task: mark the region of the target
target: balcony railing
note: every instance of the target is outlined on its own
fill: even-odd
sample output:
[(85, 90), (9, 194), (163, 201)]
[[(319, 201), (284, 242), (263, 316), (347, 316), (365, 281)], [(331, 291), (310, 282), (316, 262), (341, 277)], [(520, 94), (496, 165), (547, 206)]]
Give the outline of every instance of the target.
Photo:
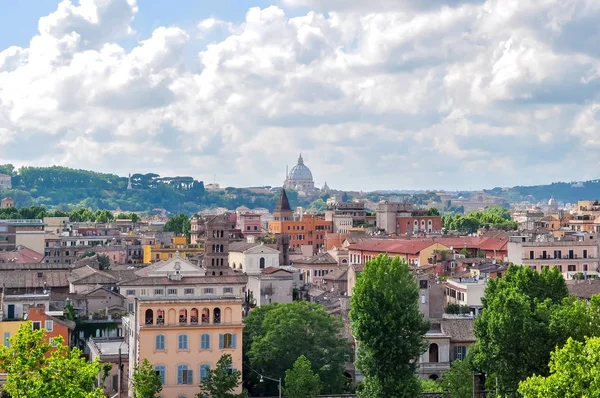
[(152, 325), (153, 323), (153, 318), (146, 318), (145, 320), (145, 324), (148, 325)]

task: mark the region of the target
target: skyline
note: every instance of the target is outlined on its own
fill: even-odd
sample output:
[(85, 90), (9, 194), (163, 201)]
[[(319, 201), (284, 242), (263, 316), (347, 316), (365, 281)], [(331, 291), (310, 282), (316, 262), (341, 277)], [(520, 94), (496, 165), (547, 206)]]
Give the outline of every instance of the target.
[[(380, 0), (365, 6), (358, 0), (331, 0), (229, 1), (202, 5), (190, 0), (176, 1), (176, 7), (140, 0), (40, 1), (26, 0), (9, 4), (0, 18), (0, 163), (34, 166), (58, 165), (125, 175), (131, 172), (155, 172), (163, 176), (189, 175), (208, 184), (216, 173), (220, 186), (282, 185), (287, 164), (291, 169), (301, 151), (319, 187), (326, 181), (335, 190), (463, 190), (596, 179), (597, 151), (600, 144), (600, 52), (595, 44), (600, 42), (600, 3), (582, 0), (560, 5), (548, 0), (529, 4), (487, 0), (427, 2)], [(575, 158), (581, 167), (573, 167)]]

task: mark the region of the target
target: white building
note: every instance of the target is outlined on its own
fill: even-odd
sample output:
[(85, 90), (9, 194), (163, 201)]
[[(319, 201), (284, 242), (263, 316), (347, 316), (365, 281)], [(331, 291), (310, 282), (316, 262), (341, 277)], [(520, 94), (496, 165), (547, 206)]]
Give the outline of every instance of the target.
[(293, 300), (293, 290), (295, 286), (293, 271), (288, 270), (281, 268), (266, 268), (264, 272), (258, 275), (251, 275), (248, 279), (247, 290), (255, 301), (256, 306), (260, 306), (274, 303), (291, 303)]
[(234, 242), (229, 244), (229, 266), (233, 269), (242, 271), (249, 275), (259, 275), (265, 269), (271, 267), (279, 268), (279, 251), (267, 245), (260, 243)]

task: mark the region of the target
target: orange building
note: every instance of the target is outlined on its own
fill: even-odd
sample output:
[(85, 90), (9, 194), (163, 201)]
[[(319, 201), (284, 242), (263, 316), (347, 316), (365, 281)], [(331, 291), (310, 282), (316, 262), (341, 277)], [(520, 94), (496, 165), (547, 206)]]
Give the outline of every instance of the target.
[(304, 245), (309, 245), (313, 247), (314, 252), (325, 245), (326, 234), (333, 232), (333, 222), (317, 217), (310, 215), (301, 215), (296, 219), (289, 203), (286, 192), (282, 189), (280, 199), (273, 213), (273, 221), (269, 222), (269, 233), (277, 235), (288, 235), (290, 238), (290, 247), (300, 247)]
[(71, 346), (73, 341), (73, 334), (75, 327), (75, 323), (71, 321), (62, 320), (52, 316), (48, 315), (43, 307), (35, 307), (28, 310), (27, 320), (32, 322), (33, 329), (36, 330), (43, 328), (46, 330), (46, 339), (53, 345), (53, 339), (59, 336), (63, 337), (63, 344), (66, 345)]

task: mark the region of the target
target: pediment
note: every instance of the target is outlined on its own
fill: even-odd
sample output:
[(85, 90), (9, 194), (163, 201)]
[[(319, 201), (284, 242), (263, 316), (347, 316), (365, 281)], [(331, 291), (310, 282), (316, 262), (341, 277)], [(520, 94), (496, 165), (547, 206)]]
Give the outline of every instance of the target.
[(245, 254), (259, 254), (263, 253), (266, 254), (279, 254), (279, 251), (277, 250), (264, 245), (258, 245), (244, 251)]
[(188, 277), (205, 276), (206, 271), (182, 257), (176, 256), (171, 259), (154, 264), (144, 269), (146, 276), (151, 277), (167, 277), (174, 274), (180, 274)]

